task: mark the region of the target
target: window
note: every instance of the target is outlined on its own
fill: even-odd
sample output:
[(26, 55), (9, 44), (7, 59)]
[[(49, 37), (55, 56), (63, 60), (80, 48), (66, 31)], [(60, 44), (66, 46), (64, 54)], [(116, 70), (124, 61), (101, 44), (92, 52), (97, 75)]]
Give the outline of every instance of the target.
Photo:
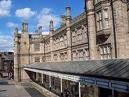
[(87, 30), (86, 25), (84, 25), (86, 26), (82, 25), (82, 31), (84, 40), (87, 39)]
[(111, 59), (111, 46), (110, 45), (106, 45), (104, 46), (100, 46), (99, 48), (100, 54), (100, 58), (103, 59)]
[(60, 53), (60, 59), (63, 60), (64, 60), (64, 54), (62, 53)]
[(100, 47), (100, 54), (103, 54), (103, 49), (104, 48)]
[(34, 51), (40, 51), (40, 43), (35, 43), (34, 46)]
[(72, 32), (72, 39), (73, 37), (72, 41), (74, 44), (77, 40), (76, 41), (77, 36), (76, 38), (77, 34), (76, 31), (77, 33), (77, 29), (74, 29), (76, 30)]
[(110, 55), (111, 51), (110, 49), (112, 48), (109, 46), (107, 46), (107, 53), (109, 53)]
[(103, 16), (104, 16), (103, 20), (103, 24), (104, 28), (108, 28), (109, 26), (109, 18), (108, 13), (108, 9), (104, 9), (103, 12)]
[(102, 11), (101, 10), (97, 12), (97, 29), (100, 30), (102, 29)]
[(42, 57), (42, 62), (45, 62), (45, 56)]
[(107, 48), (105, 47), (103, 47), (103, 54), (106, 54), (107, 52)]
[(108, 9), (104, 9), (103, 11), (104, 15), (103, 13), (104, 17), (104, 18), (108, 18)]
[(73, 42), (77, 41), (76, 40), (76, 37), (74, 35), (73, 37)]
[(46, 54), (45, 58), (47, 62), (50, 61), (51, 61), (51, 56), (47, 54)]
[(72, 54), (74, 62), (76, 59), (76, 51), (73, 51)]
[(79, 60), (83, 60), (83, 50), (78, 50), (79, 58)]
[(82, 34), (81, 32), (79, 35), (78, 33), (78, 40), (81, 41), (83, 39)]
[(103, 8), (105, 9), (101, 10), (98, 11), (96, 16), (97, 20), (97, 29), (98, 31), (104, 29), (108, 28), (109, 26), (109, 19), (108, 8)]
[(40, 57), (35, 57), (35, 62), (40, 62)]
[(84, 59), (85, 60), (89, 60), (89, 50), (87, 49), (85, 49), (83, 53)]
[(54, 54), (53, 59), (56, 61), (58, 59), (58, 55), (56, 54)]
[(66, 51), (64, 54), (64, 60), (67, 60), (68, 55)]

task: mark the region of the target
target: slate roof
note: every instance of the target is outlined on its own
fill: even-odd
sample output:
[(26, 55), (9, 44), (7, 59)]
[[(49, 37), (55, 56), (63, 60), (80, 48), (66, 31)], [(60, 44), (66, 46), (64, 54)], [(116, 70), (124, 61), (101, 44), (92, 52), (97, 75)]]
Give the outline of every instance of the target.
[(129, 80), (129, 59), (112, 59), (108, 60), (96, 60), (82, 61), (78, 61), (62, 62), (49, 62), (39, 63), (35, 63), (27, 65), (24, 66), (28, 68), (33, 68), (43, 70), (58, 72), (70, 74), (80, 75), (87, 76), (105, 77), (108, 78), (114, 78), (119, 79), (117, 78), (124, 80), (122, 79), (127, 80)]

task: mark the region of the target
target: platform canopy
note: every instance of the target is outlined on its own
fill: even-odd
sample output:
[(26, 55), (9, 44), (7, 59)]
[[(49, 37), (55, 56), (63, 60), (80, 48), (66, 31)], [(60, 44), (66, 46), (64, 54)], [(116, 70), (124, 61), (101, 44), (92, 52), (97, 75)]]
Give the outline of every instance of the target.
[(58, 77), (58, 78), (72, 81), (77, 82), (84, 84), (96, 85), (96, 86), (110, 89), (124, 92), (128, 92), (129, 90), (129, 59), (111, 59), (109, 60), (96, 60), (82, 61), (78, 61), (60, 62), (51, 62), (35, 63), (29, 64), (24, 66), (24, 68), (27, 72), (28, 71), (36, 73), (44, 74), (49, 76)]
[(78, 75), (93, 77), (105, 78), (112, 79), (127, 81), (128, 83), (129, 77), (129, 59), (112, 59), (108, 60), (97, 60), (81, 61), (77, 61), (61, 62), (51, 62), (35, 63), (27, 65), (25, 65), (25, 68), (37, 69), (39, 70), (50, 71), (54, 72), (67, 74)]

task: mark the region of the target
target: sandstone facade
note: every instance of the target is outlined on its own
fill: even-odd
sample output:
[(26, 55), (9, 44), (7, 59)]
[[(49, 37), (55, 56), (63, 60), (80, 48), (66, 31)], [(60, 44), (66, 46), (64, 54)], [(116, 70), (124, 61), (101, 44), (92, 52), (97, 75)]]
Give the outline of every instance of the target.
[(20, 81), (28, 78), (23, 68), (24, 65), (33, 63), (34, 62), (49, 62), (70, 61), (76, 61), (93, 60), (123, 58), (129, 58), (129, 3), (125, 0), (87, 0), (87, 11), (82, 13), (78, 16), (74, 18), (72, 18), (71, 13), (71, 9), (70, 7), (66, 7), (66, 16), (62, 16), (62, 23), (59, 29), (54, 30), (53, 23), (53, 21), (50, 21), (50, 23), (49, 27), (50, 31), (49, 35), (43, 35), (41, 29), (39, 26), (38, 33), (33, 34), (28, 33), (28, 24), (23, 22), (22, 33), (19, 33), (17, 28), (16, 27), (14, 38), (14, 69), (15, 79), (16, 81)]

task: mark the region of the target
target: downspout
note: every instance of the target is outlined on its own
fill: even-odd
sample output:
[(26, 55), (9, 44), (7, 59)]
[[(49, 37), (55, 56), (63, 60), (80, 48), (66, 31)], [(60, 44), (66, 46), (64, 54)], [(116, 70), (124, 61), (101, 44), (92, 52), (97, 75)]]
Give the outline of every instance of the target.
[(114, 12), (113, 1), (111, 0), (110, 2), (111, 6), (112, 16), (113, 28), (114, 40), (114, 44), (115, 54), (115, 58), (117, 58), (117, 49), (116, 38), (116, 34), (115, 23)]

